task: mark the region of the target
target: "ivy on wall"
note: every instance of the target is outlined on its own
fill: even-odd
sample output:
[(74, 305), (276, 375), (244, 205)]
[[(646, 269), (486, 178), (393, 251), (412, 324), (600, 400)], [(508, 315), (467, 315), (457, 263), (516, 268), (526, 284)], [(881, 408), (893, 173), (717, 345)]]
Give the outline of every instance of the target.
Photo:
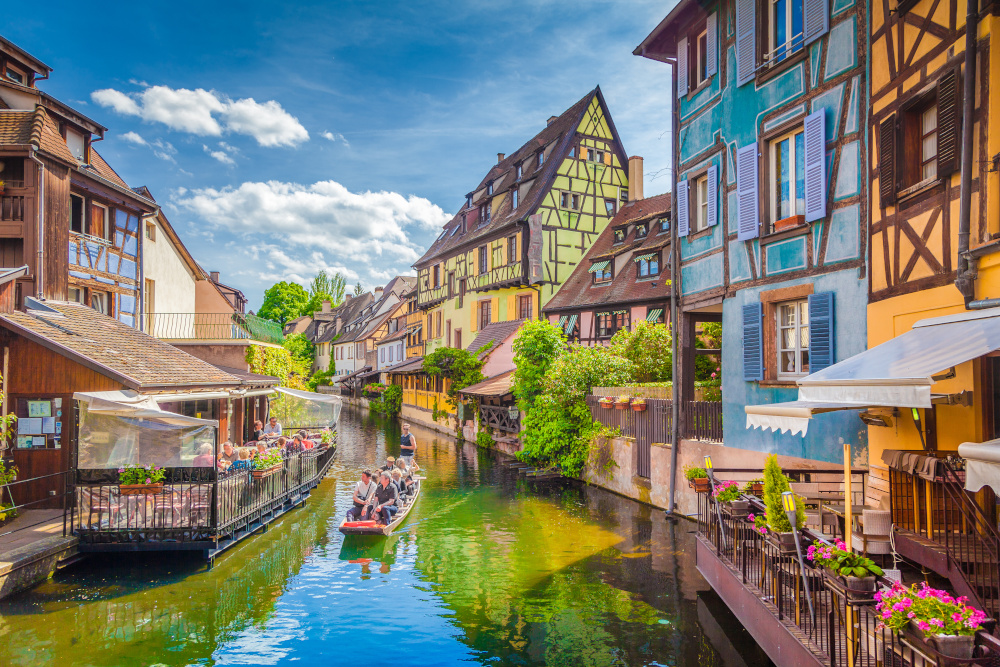
[(306, 390), (307, 388), (303, 377), (297, 373), (293, 374), (294, 364), (291, 352), (284, 348), (256, 345), (251, 345), (247, 348), (245, 359), (248, 365), (250, 372), (277, 377), (281, 380), (281, 385), (289, 388)]

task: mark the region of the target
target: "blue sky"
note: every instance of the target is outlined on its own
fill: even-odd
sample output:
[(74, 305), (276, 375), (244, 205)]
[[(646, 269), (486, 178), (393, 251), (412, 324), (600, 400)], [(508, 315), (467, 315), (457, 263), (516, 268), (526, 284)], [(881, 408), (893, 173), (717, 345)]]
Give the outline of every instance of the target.
[(492, 2), (358, 2), (130, 3), (82, 14), (80, 4), (49, 3), (42, 12), (29, 3), (6, 7), (3, 35), (55, 69), (40, 87), (110, 128), (104, 141), (95, 146), (130, 185), (148, 185), (197, 260), (207, 269), (221, 271), (224, 281), (243, 290), (256, 308), (267, 286), (281, 278), (306, 283), (321, 268), (340, 272), (370, 288), (406, 272), (501, 153), (513, 151), (542, 128), (548, 116), (558, 114), (600, 83), (628, 153), (645, 156), (645, 195), (669, 191), (669, 67), (631, 55), (632, 50), (666, 14), (675, 2), (496, 0)]

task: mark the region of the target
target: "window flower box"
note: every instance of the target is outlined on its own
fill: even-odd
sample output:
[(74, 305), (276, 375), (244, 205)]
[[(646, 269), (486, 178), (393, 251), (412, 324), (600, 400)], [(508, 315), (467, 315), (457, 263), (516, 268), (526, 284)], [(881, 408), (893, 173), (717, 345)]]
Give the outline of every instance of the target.
[(774, 222), (774, 231), (775, 233), (798, 227), (805, 224), (805, 215), (794, 215)]
[(277, 464), (268, 468), (260, 469), (256, 469), (252, 471), (252, 479), (260, 479), (268, 477), (280, 471), (282, 467), (281, 464)]
[(624, 410), (628, 408), (630, 404), (630, 398), (627, 396), (618, 396), (615, 402), (615, 410)]
[(119, 491), (121, 495), (134, 496), (143, 496), (156, 495), (161, 493), (164, 485), (162, 482), (147, 484), (123, 484), (119, 485)]

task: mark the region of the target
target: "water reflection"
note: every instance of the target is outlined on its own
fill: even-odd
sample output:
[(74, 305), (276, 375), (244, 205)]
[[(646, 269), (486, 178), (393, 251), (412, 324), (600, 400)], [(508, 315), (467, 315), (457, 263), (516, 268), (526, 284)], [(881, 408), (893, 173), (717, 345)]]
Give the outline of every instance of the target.
[(0, 665), (275, 664), (295, 660), (305, 664), (364, 664), (372, 661), (371, 647), (397, 647), (408, 666), (469, 662), (530, 665), (751, 665), (766, 664), (758, 649), (704, 584), (694, 567), (691, 525), (666, 521), (661, 513), (597, 489), (568, 485), (537, 486), (520, 478), (474, 447), (417, 428), (418, 458), (428, 475), (421, 496), (401, 530), (388, 538), (342, 536), (335, 528), (350, 505), (353, 487), (361, 469), (398, 452), (399, 427), (345, 409), (331, 478), (320, 485), (306, 505), (220, 559), (212, 569), (184, 556), (96, 556), (29, 593), (0, 604)]

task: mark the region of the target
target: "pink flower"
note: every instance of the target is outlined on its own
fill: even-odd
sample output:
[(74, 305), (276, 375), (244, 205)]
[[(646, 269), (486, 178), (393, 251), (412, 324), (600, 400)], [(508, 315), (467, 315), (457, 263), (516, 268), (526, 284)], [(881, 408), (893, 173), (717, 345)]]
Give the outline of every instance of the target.
[(907, 614), (907, 618), (912, 619), (915, 617), (915, 613), (914, 612), (910, 612), (908, 613)]
[(929, 630), (930, 626), (927, 622), (923, 621), (918, 621), (917, 625), (920, 630), (925, 631)]
[(952, 621), (958, 623), (962, 622), (963, 621), (963, 617), (961, 613), (962, 612), (956, 612), (951, 615), (951, 617)]
[(146, 478), (145, 483), (147, 485), (151, 483), (151, 479), (150, 478)]
[(937, 618), (933, 618), (928, 622), (932, 625), (939, 627), (939, 628), (944, 627), (944, 622), (940, 619)]
[(716, 374), (714, 371), (711, 375), (711, 378), (716, 378)]

